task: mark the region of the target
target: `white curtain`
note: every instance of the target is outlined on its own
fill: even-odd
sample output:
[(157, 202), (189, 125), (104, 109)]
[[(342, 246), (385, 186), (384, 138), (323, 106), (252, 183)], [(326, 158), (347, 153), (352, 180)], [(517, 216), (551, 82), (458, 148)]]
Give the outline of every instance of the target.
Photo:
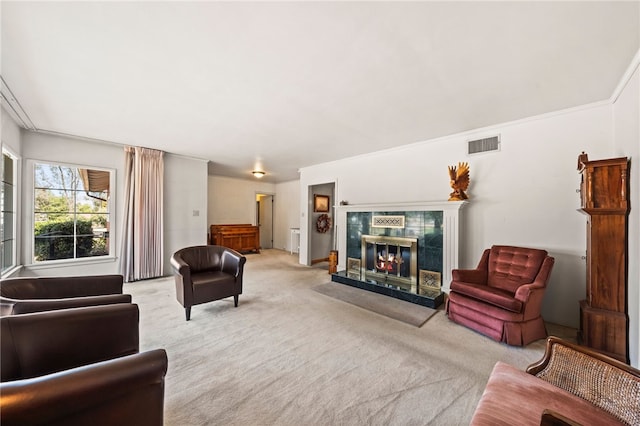
[(120, 257), (121, 272), (126, 282), (163, 276), (163, 176), (164, 168), (162, 151), (136, 147), (125, 147), (125, 184), (123, 236)]

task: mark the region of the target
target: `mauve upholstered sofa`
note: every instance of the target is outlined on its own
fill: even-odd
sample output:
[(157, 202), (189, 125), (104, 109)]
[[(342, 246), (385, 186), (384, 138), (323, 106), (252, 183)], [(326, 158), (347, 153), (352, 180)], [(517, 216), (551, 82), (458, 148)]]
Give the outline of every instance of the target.
[(621, 362), (584, 347), (564, 341), (555, 337), (549, 337), (543, 359), (527, 368), (526, 373), (500, 361), (495, 365), (471, 422), (471, 426), (542, 425), (640, 425), (640, 371)]
[(446, 304), (446, 311), (450, 320), (479, 332), (497, 341), (517, 346), (523, 346), (547, 336), (545, 325), (541, 314), (542, 301), (549, 277), (554, 264), (554, 258), (549, 256), (545, 250), (511, 246), (495, 245), (485, 250), (476, 268), (471, 270), (457, 269), (452, 270), (452, 280)]

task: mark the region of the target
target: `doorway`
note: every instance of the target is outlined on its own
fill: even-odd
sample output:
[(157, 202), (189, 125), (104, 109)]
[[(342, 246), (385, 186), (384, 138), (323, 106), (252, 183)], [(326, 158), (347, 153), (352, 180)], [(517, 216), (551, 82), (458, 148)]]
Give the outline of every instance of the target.
[[(308, 243), (308, 255), (307, 264), (308, 266), (319, 264), (328, 269), (328, 264), (330, 252), (335, 249), (335, 214), (333, 206), (335, 202), (335, 181), (323, 184), (318, 184), (309, 186), (309, 202)], [(318, 228), (318, 221), (329, 216), (329, 227)], [(315, 205), (316, 196), (320, 196), (326, 199), (326, 205), (320, 206)]]
[(273, 248), (273, 239), (274, 195), (272, 194), (256, 193), (256, 224), (259, 228), (261, 249), (269, 249)]

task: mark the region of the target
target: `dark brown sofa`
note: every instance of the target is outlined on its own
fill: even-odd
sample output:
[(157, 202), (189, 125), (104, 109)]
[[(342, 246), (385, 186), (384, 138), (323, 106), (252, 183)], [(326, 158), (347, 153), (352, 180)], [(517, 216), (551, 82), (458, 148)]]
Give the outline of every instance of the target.
[(167, 359), (165, 351), (161, 349), (139, 354), (138, 307), (132, 304), (116, 304), (114, 305), (68, 309), (4, 317), (0, 318), (0, 329), (2, 336), (0, 343), (0, 422), (3, 426), (16, 425), (111, 425), (116, 424), (163, 425), (164, 378), (167, 370)]
[(238, 296), (242, 294), (243, 270), (247, 257), (232, 249), (216, 245), (204, 245), (184, 248), (174, 253), (171, 259), (172, 268), (174, 273), (177, 299), (185, 309), (186, 321), (190, 320), (191, 306), (209, 302), (233, 296), (235, 306), (238, 307)]
[(502, 362), (495, 365), (471, 422), (471, 426), (584, 425), (640, 425), (640, 371), (628, 365), (587, 348), (549, 336), (543, 360), (529, 366), (526, 373)]
[(78, 307), (103, 305), (119, 303), (131, 303), (131, 295), (123, 294), (123, 275), (97, 275), (95, 276), (44, 277), (31, 277), (4, 279), (0, 281), (0, 316), (12, 315)]

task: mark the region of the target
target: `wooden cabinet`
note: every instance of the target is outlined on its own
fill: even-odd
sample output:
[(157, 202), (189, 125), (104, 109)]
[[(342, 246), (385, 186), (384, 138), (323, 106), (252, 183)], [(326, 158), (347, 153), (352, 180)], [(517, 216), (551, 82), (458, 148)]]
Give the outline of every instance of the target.
[(227, 224), (223, 225), (210, 225), (210, 244), (227, 247), (242, 253), (251, 252), (259, 252), (260, 246), (259, 227), (248, 224)]
[(579, 169), (582, 175), (581, 188), (581, 212), (587, 216), (586, 279), (586, 299), (580, 302), (580, 329), (578, 333), (579, 342), (624, 362), (628, 363), (628, 340), (627, 289), (627, 269), (628, 233), (627, 220), (629, 211), (628, 188), (629, 160), (625, 157), (593, 161), (588, 161), (587, 155), (583, 153), (579, 158)]

